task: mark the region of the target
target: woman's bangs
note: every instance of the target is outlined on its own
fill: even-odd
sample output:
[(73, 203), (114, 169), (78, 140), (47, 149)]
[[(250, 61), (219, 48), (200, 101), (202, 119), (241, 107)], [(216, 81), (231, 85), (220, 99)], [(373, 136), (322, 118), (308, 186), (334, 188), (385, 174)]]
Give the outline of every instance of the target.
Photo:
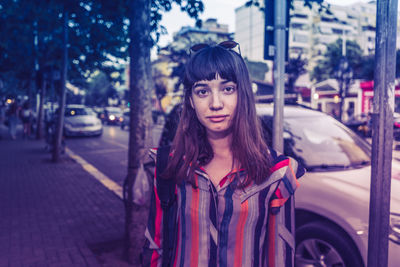
[(192, 85), (197, 82), (203, 80), (211, 81), (211, 80), (215, 79), (217, 74), (223, 79), (231, 81), (237, 83), (236, 75), (236, 71), (233, 56), (230, 52), (224, 49), (218, 49), (218, 47), (212, 47), (214, 48), (205, 49), (206, 51), (201, 51), (199, 55), (192, 61), (187, 71), (187, 76), (188, 82)]

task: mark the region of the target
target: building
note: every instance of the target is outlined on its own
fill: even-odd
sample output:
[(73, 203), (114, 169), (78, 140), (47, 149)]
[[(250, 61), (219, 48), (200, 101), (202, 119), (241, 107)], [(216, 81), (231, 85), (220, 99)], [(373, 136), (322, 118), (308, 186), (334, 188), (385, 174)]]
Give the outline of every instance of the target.
[[(316, 62), (324, 53), (328, 44), (334, 42), (339, 38), (356, 41), (360, 46), (365, 55), (373, 54), (375, 50), (376, 1), (370, 1), (367, 3), (360, 2), (347, 6), (330, 5), (330, 12), (319, 11), (319, 4), (313, 4), (311, 9), (304, 6), (304, 0), (294, 0), (293, 4), (293, 8), (290, 12), (289, 41), (289, 56), (293, 57), (302, 54), (309, 62), (309, 69), (312, 69)], [(243, 56), (255, 61), (262, 61), (264, 53), (264, 14), (259, 8), (254, 6), (248, 7), (244, 5), (235, 9), (236, 21), (236, 26), (235, 39), (240, 43)], [(400, 49), (400, 35), (398, 33), (397, 48)]]
[(243, 6), (235, 9), (235, 39), (240, 45), (242, 56), (252, 61), (263, 61), (264, 49), (264, 23), (265, 25), (264, 14), (255, 6), (251, 6), (249, 7)]
[(231, 40), (233, 33), (229, 32), (229, 28), (227, 24), (219, 24), (215, 18), (210, 18), (204, 21), (201, 28), (190, 26), (185, 26), (181, 28), (178, 32), (174, 33), (173, 38), (173, 43), (188, 43), (191, 45), (198, 43), (218, 43), (227, 40)]
[[(376, 18), (377, 1), (361, 2), (346, 6), (330, 5), (329, 11), (320, 11), (320, 6), (314, 2), (310, 8), (304, 6), (304, 0), (293, 0), (293, 7), (290, 11), (290, 19), (288, 39), (289, 45), (289, 57), (295, 57), (299, 55), (308, 61), (308, 71), (312, 70), (317, 63), (323, 56), (329, 44), (334, 42), (338, 39), (356, 41), (365, 55), (375, 54)], [(255, 61), (262, 61), (264, 53), (264, 14), (258, 7), (252, 6), (248, 7), (244, 5), (235, 10), (236, 24), (235, 40), (240, 43), (243, 56)], [(296, 87), (302, 103), (331, 114), (337, 113), (340, 106), (339, 87), (336, 80), (330, 79), (317, 83), (311, 83), (307, 74), (300, 77), (296, 82)], [(353, 115), (364, 113), (368, 110), (365, 106), (370, 101), (371, 89), (366, 89), (360, 85), (360, 81), (353, 81), (347, 96), (343, 101), (344, 113), (341, 118), (345, 121)], [(400, 23), (397, 23), (398, 29), (396, 46), (400, 48), (400, 39), (399, 29)], [(342, 50), (343, 55), (346, 51), (343, 45)]]

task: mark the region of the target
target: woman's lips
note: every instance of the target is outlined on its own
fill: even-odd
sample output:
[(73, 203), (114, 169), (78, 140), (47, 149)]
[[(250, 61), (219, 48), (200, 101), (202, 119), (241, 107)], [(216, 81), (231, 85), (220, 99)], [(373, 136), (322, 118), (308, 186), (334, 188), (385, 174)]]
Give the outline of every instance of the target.
[(221, 115), (219, 116), (209, 116), (207, 117), (210, 121), (214, 123), (218, 123), (223, 121), (229, 116), (227, 115)]

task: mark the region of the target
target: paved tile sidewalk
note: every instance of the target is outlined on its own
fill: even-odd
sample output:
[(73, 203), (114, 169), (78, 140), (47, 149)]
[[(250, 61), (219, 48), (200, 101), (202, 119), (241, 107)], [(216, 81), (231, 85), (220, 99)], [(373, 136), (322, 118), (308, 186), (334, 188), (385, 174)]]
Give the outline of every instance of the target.
[(124, 209), (122, 201), (114, 194), (94, 179), (77, 163), (65, 156), (62, 163), (55, 164), (50, 161), (50, 154), (44, 150), (44, 141), (26, 140), (11, 140), (3, 137), (0, 141), (0, 267), (7, 266), (11, 267), (26, 266), (101, 266), (88, 246), (93, 244), (122, 239), (124, 227)]

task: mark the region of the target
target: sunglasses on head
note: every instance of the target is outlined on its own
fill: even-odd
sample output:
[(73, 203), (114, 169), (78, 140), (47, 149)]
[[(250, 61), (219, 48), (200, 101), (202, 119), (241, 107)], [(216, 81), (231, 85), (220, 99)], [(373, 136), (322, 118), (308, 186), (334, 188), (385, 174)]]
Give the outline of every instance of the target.
[[(235, 48), (236, 47), (238, 47), (238, 52), (240, 56), (241, 54), (240, 47), (239, 43), (229, 40), (228, 41), (224, 41), (214, 46), (217, 46), (218, 46), (228, 50), (231, 50)], [(200, 43), (192, 46), (190, 49), (191, 52), (197, 52), (203, 49), (208, 47), (212, 47), (214, 45), (212, 45), (205, 43)]]

